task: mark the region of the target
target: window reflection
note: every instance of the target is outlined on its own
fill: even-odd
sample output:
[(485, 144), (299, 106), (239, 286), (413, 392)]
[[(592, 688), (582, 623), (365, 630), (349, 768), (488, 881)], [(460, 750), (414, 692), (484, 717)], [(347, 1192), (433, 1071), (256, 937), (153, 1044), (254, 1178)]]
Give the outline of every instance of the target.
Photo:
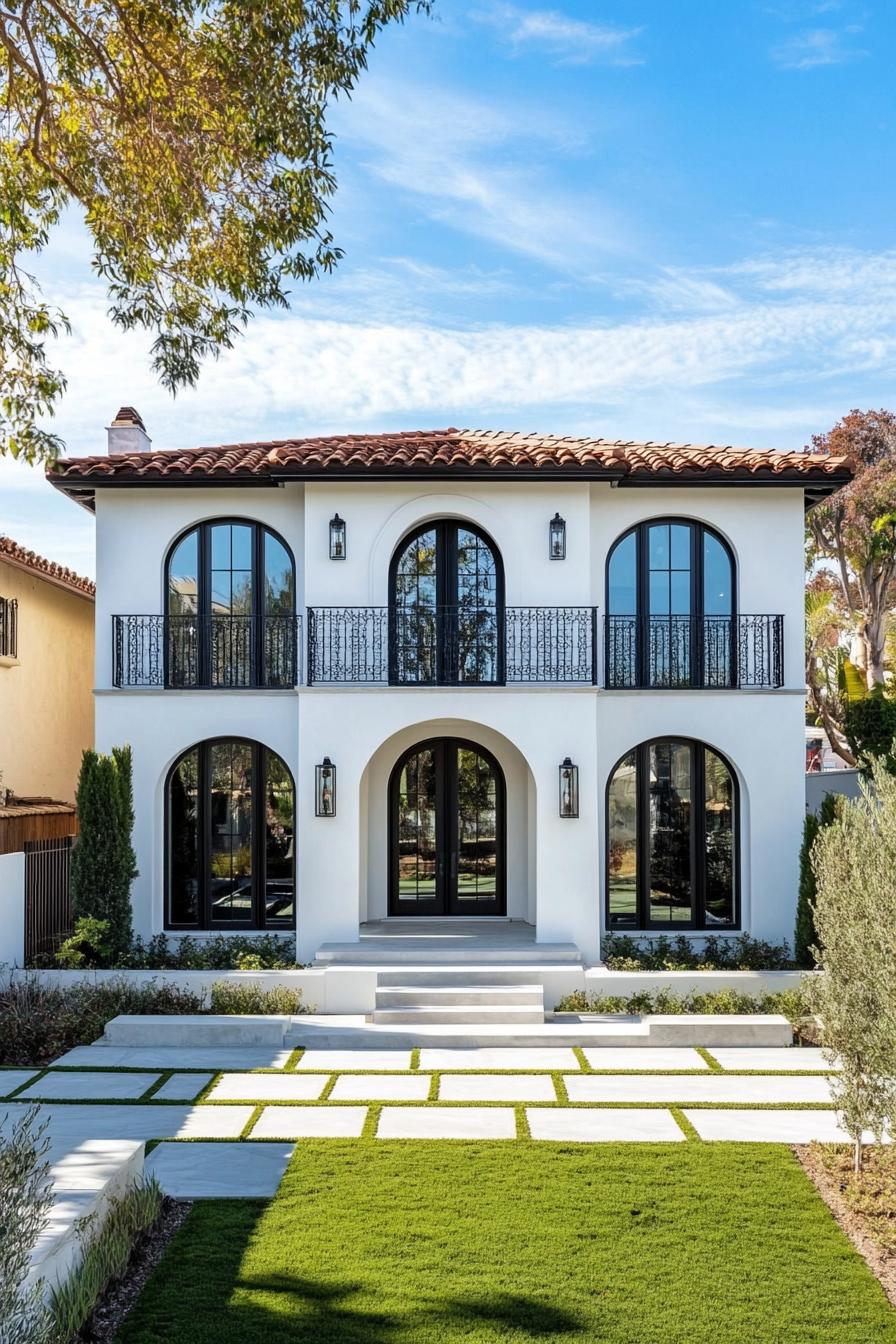
[(167, 803), (168, 923), (178, 927), (211, 928), (292, 926), (295, 915), (294, 787), (288, 769), (279, 756), (257, 743), (239, 740), (205, 742), (185, 753), (169, 776)]
[(622, 759), (609, 780), (607, 795), (608, 926), (664, 929), (734, 927), (737, 918), (736, 901), (735, 788), (731, 769), (719, 755), (700, 743), (671, 739), (644, 743)]

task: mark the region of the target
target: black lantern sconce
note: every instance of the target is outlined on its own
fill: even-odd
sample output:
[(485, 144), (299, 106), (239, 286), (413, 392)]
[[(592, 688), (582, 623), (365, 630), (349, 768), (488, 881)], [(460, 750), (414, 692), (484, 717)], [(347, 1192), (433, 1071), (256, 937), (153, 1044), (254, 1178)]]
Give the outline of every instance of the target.
[(322, 763), (315, 767), (315, 817), (333, 817), (336, 813), (336, 769), (329, 757), (325, 756)]
[(566, 756), (559, 768), (559, 814), (562, 819), (577, 819), (579, 815), (579, 773), (578, 766), (573, 763), (570, 758)]
[(564, 560), (566, 556), (566, 522), (557, 512), (549, 523), (549, 559), (554, 560)]
[(346, 522), (336, 513), (329, 523), (329, 559), (334, 560), (344, 560), (346, 556)]

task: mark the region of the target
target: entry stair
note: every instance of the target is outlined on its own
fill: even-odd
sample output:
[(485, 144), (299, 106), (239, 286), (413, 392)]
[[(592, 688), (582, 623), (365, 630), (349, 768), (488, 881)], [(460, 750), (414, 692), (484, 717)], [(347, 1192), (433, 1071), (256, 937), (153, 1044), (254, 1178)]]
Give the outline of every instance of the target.
[(472, 969), (454, 970), (404, 970), (378, 973), (372, 1021), (376, 1024), (431, 1025), (543, 1024), (545, 1020), (544, 989), (543, 984), (527, 982), (525, 973), (489, 969), (482, 974)]

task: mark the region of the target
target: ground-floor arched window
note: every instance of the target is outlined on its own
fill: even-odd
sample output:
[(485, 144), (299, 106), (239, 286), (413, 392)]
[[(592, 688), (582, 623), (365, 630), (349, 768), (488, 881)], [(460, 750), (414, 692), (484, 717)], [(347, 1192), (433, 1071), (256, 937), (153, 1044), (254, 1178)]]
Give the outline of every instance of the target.
[(607, 789), (607, 922), (609, 929), (657, 929), (671, 933), (685, 929), (719, 929), (739, 926), (738, 875), (738, 792), (734, 772), (721, 755), (702, 743), (671, 737), (642, 743), (624, 756), (611, 773)]
[(295, 923), (295, 792), (292, 777), (281, 757), (259, 743), (243, 739), (214, 739), (190, 747), (171, 768), (166, 787), (166, 927), (185, 929), (222, 929), (291, 928)]

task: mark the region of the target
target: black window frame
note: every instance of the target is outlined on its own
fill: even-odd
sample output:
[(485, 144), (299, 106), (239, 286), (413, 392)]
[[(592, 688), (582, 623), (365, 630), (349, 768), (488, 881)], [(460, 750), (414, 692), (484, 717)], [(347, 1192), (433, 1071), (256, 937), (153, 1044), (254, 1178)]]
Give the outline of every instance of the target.
[[(298, 646), (295, 622), (297, 610), (297, 578), (295, 556), (287, 541), (277, 530), (254, 518), (225, 515), (200, 520), (183, 529), (170, 543), (165, 557), (162, 598), (165, 630), (165, 686), (174, 689), (284, 689), (283, 680), (268, 681), (266, 674), (265, 625), (268, 614), (265, 610), (265, 540), (269, 535), (283, 547), (291, 566), (293, 595), (292, 610), (287, 617), (293, 622), (291, 685), (295, 686), (298, 675)], [(214, 614), (211, 607), (212, 529), (221, 526), (243, 526), (252, 529), (251, 551), (252, 579), (252, 631), (249, 678), (244, 682), (213, 681), (211, 625)], [(172, 679), (172, 620), (188, 619), (170, 611), (171, 562), (181, 544), (193, 533), (197, 534), (197, 619), (199, 626), (197, 649), (197, 674), (195, 680)]]
[[(736, 686), (738, 673), (737, 642), (739, 602), (739, 575), (735, 554), (729, 542), (717, 529), (699, 519), (675, 515), (663, 515), (640, 520), (616, 537), (608, 551), (605, 563), (604, 590), (608, 622), (630, 619), (635, 622), (636, 653), (634, 683), (628, 689), (677, 689), (651, 679), (649, 640), (643, 636), (648, 620), (663, 620), (663, 614), (650, 612), (650, 572), (649, 545), (650, 529), (655, 526), (684, 526), (690, 530), (690, 614), (691, 622), (689, 658), (690, 675), (686, 689), (701, 689), (706, 686), (704, 654), (705, 591), (704, 540), (708, 535), (721, 545), (729, 560), (731, 568), (731, 612), (717, 619), (731, 619), (728, 689)], [(610, 566), (617, 549), (633, 534), (635, 539), (635, 613), (616, 613), (612, 610), (610, 596)], [(607, 637), (605, 653), (609, 661), (612, 640)], [(612, 682), (608, 665), (605, 679), (607, 686)], [(709, 689), (719, 689), (717, 683), (709, 681)]]
[[(741, 805), (739, 780), (730, 759), (714, 746), (695, 738), (674, 734), (653, 737), (628, 749), (617, 759), (608, 775), (605, 790), (604, 811), (605, 858), (604, 867), (605, 889), (604, 911), (606, 932), (615, 934), (662, 933), (673, 936), (680, 932), (725, 933), (741, 931)], [(649, 916), (650, 830), (649, 823), (649, 749), (661, 744), (687, 745), (691, 751), (691, 822), (690, 826), (691, 916), (689, 921), (650, 921)], [(707, 751), (717, 757), (726, 768), (732, 782), (733, 844), (732, 850), (733, 922), (724, 924), (706, 921), (706, 888), (705, 765)], [(635, 754), (636, 780), (636, 854), (637, 858), (636, 919), (632, 924), (613, 921), (610, 907), (610, 791), (619, 767), (631, 754)]]
[[(166, 776), (164, 802), (164, 930), (184, 933), (261, 932), (294, 931), (296, 927), (297, 897), (297, 796), (294, 776), (283, 757), (265, 744), (241, 735), (224, 734), (192, 744), (177, 756)], [(211, 916), (210, 857), (211, 853), (210, 756), (212, 747), (222, 744), (237, 744), (248, 746), (252, 752), (252, 834), (250, 843), (252, 859), (252, 920), (214, 921)], [(290, 781), (293, 795), (293, 856), (292, 860), (293, 912), (291, 919), (266, 920), (265, 914), (266, 864), (265, 825), (265, 804), (267, 788), (266, 753), (278, 757)], [(199, 891), (199, 919), (194, 923), (177, 922), (172, 917), (171, 859), (172, 855), (171, 810), (171, 788), (174, 775), (184, 760), (193, 752), (198, 752), (197, 785), (197, 863)]]
[[(389, 566), (388, 585), (389, 684), (397, 686), (501, 686), (506, 684), (505, 649), (505, 583), (503, 558), (496, 542), (484, 529), (464, 518), (440, 518), (418, 524), (405, 533), (393, 551)], [(495, 679), (465, 682), (457, 674), (457, 651), (453, 648), (449, 624), (439, 615), (458, 605), (457, 535), (459, 530), (469, 531), (488, 547), (495, 561), (496, 619)], [(399, 563), (411, 542), (429, 531), (436, 532), (436, 677), (430, 680), (413, 680), (399, 676), (398, 639), (398, 616), (401, 606), (397, 599), (396, 583)]]

